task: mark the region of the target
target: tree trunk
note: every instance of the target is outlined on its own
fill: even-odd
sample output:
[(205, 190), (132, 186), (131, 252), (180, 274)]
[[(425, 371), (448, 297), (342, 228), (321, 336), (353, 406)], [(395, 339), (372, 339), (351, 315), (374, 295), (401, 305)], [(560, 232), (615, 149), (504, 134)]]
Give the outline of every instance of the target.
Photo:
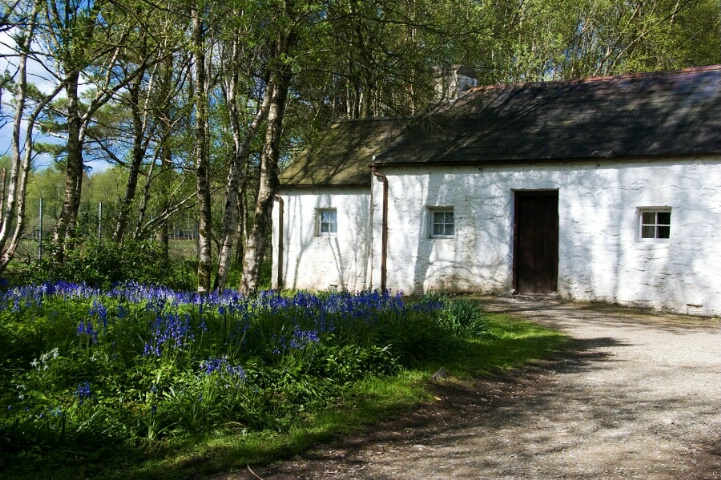
[(113, 235), (113, 240), (118, 243), (122, 242), (128, 223), (133, 201), (135, 197), (140, 169), (145, 155), (145, 151), (143, 143), (144, 130), (144, 123), (140, 108), (140, 92), (142, 75), (138, 75), (132, 82), (129, 89), (130, 107), (131, 107), (133, 131), (133, 146), (131, 156), (130, 168), (125, 193), (120, 205), (118, 218), (116, 224)]
[[(172, 132), (171, 107), (171, 88), (173, 77), (173, 68), (174, 64), (172, 55), (167, 55), (162, 67), (163, 70), (160, 88), (161, 95), (160, 116), (162, 134), (160, 146), (160, 152), (161, 168), (158, 179), (162, 196), (161, 203), (161, 211), (167, 211), (170, 207), (170, 191), (169, 186), (172, 167), (172, 153), (170, 144)], [(169, 252), (169, 231), (168, 222), (165, 220), (156, 232), (156, 238), (162, 245), (165, 256), (167, 257)]]
[(191, 13), (193, 25), (193, 41), (195, 65), (195, 154), (196, 192), (199, 211), (198, 234), (198, 292), (205, 293), (210, 290), (212, 260), (211, 253), (211, 205), (209, 167), (208, 136), (207, 93), (205, 62), (205, 54), (204, 23), (201, 17), (202, 13), (194, 6)]
[(83, 158), (81, 132), (81, 120), (79, 108), (78, 88), (79, 72), (75, 72), (68, 77), (65, 89), (67, 96), (67, 106), (68, 132), (64, 196), (62, 209), (54, 230), (53, 240), (57, 247), (58, 260), (62, 261), (68, 240), (74, 237), (80, 201), (83, 171)]
[(232, 255), (232, 246), (236, 237), (238, 221), (238, 196), (241, 189), (241, 179), (250, 151), (250, 146), (267, 114), (270, 107), (272, 92), (271, 84), (266, 89), (262, 102), (243, 140), (240, 125), (240, 114), (235, 96), (238, 86), (238, 76), (234, 74), (231, 85), (227, 88), (228, 96), (227, 100), (234, 141), (234, 151), (226, 184), (225, 194), (226, 200), (224, 208), (219, 254), (219, 266), (214, 285), (214, 290), (223, 290), (226, 285), (228, 272)]
[[(14, 94), (15, 102), (15, 109), (11, 141), (12, 163), (6, 203), (0, 206), (2, 213), (0, 224), (0, 272), (4, 271), (14, 255), (24, 229), (26, 188), (32, 153), (33, 140), (32, 133), (36, 119), (47, 104), (61, 90), (60, 85), (43, 101), (37, 104), (24, 125), (24, 113), (26, 105), (27, 83), (27, 61), (30, 48), (35, 31), (39, 2), (35, 1), (32, 7), (32, 11), (22, 36), (18, 37), (19, 62), (17, 76), (18, 80)], [(24, 147), (24, 152), (20, 149), (22, 127), (26, 128)], [(3, 169), (2, 181), (3, 194), (2, 201), (5, 201), (4, 195), (5, 183), (5, 169)]]
[[(169, 192), (168, 186), (169, 178), (172, 167), (172, 159), (170, 147), (164, 144), (161, 148), (160, 158), (161, 160), (161, 170), (159, 176), (159, 180), (161, 185), (162, 205), (162, 211), (167, 211), (170, 207)], [(162, 245), (164, 255), (167, 259), (169, 252), (169, 229), (168, 222), (164, 221), (156, 231), (155, 236), (156, 240)], [(168, 136), (163, 138), (169, 139), (169, 132)]]
[(20, 62), (15, 94), (15, 112), (13, 122), (13, 127), (11, 140), (12, 162), (8, 192), (7, 201), (3, 206), (2, 223), (0, 223), (0, 250), (4, 250), (6, 243), (9, 238), (12, 224), (16, 212), (18, 197), (24, 196), (24, 192), (20, 188), (21, 183), (19, 181), (22, 169), (20, 141), (22, 124), (26, 101), (27, 75), (26, 67), (27, 65), (27, 50), (29, 46), (29, 38), (20, 40), (19, 46), (23, 51)]
[[(263, 150), (261, 155), (260, 166), (259, 188), (254, 211), (254, 218), (253, 225), (245, 246), (242, 281), (240, 287), (241, 293), (248, 294), (256, 293), (258, 287), (260, 267), (264, 257), (268, 235), (270, 231), (274, 198), (278, 183), (280, 146), (287, 96), (292, 75), (291, 69), (289, 65), (281, 63), (278, 68), (271, 75), (269, 84), (273, 87)], [(294, 45), (296, 36), (292, 31), (283, 48), (279, 49), (278, 59)]]
[(247, 214), (245, 194), (245, 189), (242, 187), (239, 193), (238, 211), (237, 213), (239, 220), (237, 224), (237, 232), (236, 232), (238, 240), (235, 255), (237, 263), (242, 264), (244, 256), (244, 247), (247, 242), (246, 230), (247, 218)]

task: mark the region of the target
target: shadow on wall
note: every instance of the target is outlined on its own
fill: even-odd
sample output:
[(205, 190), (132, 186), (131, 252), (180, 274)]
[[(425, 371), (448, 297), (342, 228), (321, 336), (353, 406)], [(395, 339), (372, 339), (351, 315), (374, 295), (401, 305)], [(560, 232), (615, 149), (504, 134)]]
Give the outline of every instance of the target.
[[(696, 305), (707, 304), (721, 284), (716, 254), (712, 252), (717, 234), (705, 219), (719, 217), (721, 208), (712, 205), (713, 193), (702, 191), (721, 179), (704, 178), (710, 170), (699, 167), (697, 162), (690, 160), (681, 164), (659, 161), (637, 162), (632, 166), (605, 162), (577, 168), (567, 179), (568, 187), (561, 190), (561, 203), (565, 209), (559, 212), (561, 233), (560, 256), (566, 267), (559, 277), (559, 291), (566, 296), (583, 300), (600, 300), (641, 307), (668, 309), (687, 314), (687, 304)], [(671, 239), (655, 241), (639, 241), (638, 207), (672, 207)], [(581, 204), (570, 204), (563, 194), (574, 194)]]
[[(365, 289), (365, 280), (368, 266), (366, 259), (368, 253), (367, 248), (369, 236), (367, 219), (370, 214), (368, 194), (335, 192), (324, 192), (312, 196), (307, 193), (287, 195), (292, 208), (287, 208), (285, 245), (283, 258), (286, 288), (302, 288), (325, 289), (329, 288), (350, 289)], [(330, 236), (318, 236), (316, 230), (316, 211), (321, 208), (337, 208), (337, 234)], [(294, 262), (292, 273), (288, 268), (289, 262)], [(357, 285), (360, 278), (363, 285)]]
[[(430, 291), (464, 292), (473, 291), (494, 292), (507, 290), (511, 261), (511, 218), (513, 195), (509, 188), (510, 181), (499, 187), (495, 181), (478, 173), (473, 174), (438, 170), (421, 179), (424, 183), (421, 202), (415, 206), (420, 210), (407, 216), (417, 222), (412, 230), (419, 232), (412, 238), (401, 229), (399, 235), (410, 244), (404, 246), (404, 251), (415, 252), (415, 257), (406, 259), (412, 264), (414, 294), (418, 294)], [(455, 232), (453, 238), (432, 238), (431, 216), (433, 207), (453, 207), (454, 212)], [(400, 174), (403, 191), (413, 189), (411, 183), (417, 178), (409, 172), (407, 176)], [(510, 178), (513, 174), (509, 173), (504, 175)]]
[(690, 164), (686, 169), (676, 166), (665, 168), (649, 186), (649, 203), (660, 197), (667, 202), (651, 203), (651, 206), (666, 205), (671, 206), (671, 236), (667, 241), (644, 243), (636, 243), (637, 251), (643, 249), (647, 264), (645, 281), (640, 285), (640, 295), (651, 300), (651, 306), (675, 310), (681, 313), (712, 314), (713, 300), (715, 300), (715, 314), (721, 313), (718, 299), (721, 294), (721, 265), (718, 248), (720, 238), (717, 228), (709, 219), (721, 217), (721, 205), (713, 203), (715, 198), (718, 203), (718, 187), (721, 183), (721, 162), (716, 161), (716, 178), (711, 178), (706, 174), (710, 171), (699, 166), (698, 162)]
[[(503, 291), (510, 286), (513, 236), (511, 221), (514, 189), (559, 189), (559, 291), (562, 295), (583, 300), (600, 300), (648, 307), (670, 309), (683, 313), (686, 304), (704, 304), (721, 283), (714, 247), (717, 234), (711, 222), (703, 219), (719, 218), (721, 208), (712, 204), (714, 185), (708, 171), (688, 160), (687, 165), (665, 161), (627, 163), (600, 161), (568, 165), (562, 170), (547, 166), (519, 168), (515, 171), (462, 172), (439, 168), (434, 172), (397, 171), (392, 176), (392, 192), (404, 192), (404, 197), (391, 202), (389, 272), (393, 272), (388, 285), (407, 285), (411, 279), (414, 294), (434, 290), (458, 291)], [(672, 235), (669, 241), (647, 242), (638, 240), (638, 207), (670, 206), (672, 210)], [(453, 206), (457, 233), (453, 238), (432, 239), (429, 207)], [(721, 162), (715, 161), (710, 164), (715, 169)]]

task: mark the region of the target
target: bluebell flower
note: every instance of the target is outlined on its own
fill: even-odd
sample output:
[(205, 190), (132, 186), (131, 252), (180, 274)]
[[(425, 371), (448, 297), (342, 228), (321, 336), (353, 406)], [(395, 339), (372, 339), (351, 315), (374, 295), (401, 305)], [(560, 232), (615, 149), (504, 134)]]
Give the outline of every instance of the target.
[(107, 330), (108, 318), (108, 312), (106, 307), (96, 298), (93, 301), (91, 309), (89, 311), (89, 316), (92, 318), (95, 314), (101, 323), (102, 322), (104, 329)]
[(290, 347), (296, 349), (301, 349), (305, 348), (309, 344), (317, 343), (319, 340), (318, 334), (316, 331), (310, 330), (305, 331), (300, 329), (300, 327), (296, 326), (293, 332), (293, 335), (290, 341)]
[(143, 356), (155, 356), (159, 357), (161, 355), (161, 351), (159, 347), (148, 342), (145, 342), (144, 345)]
[(210, 375), (217, 374), (222, 376), (226, 376), (234, 377), (239, 380), (244, 381), (246, 373), (242, 366), (238, 365), (232, 365), (229, 361), (227, 356), (225, 355), (219, 357), (211, 358), (200, 363), (201, 369), (205, 375)]
[(78, 336), (86, 335), (92, 339), (93, 343), (98, 343), (98, 332), (93, 326), (90, 320), (85, 321), (81, 321), (79, 324), (76, 332)]
[(82, 405), (85, 401), (91, 397), (92, 393), (89, 381), (85, 380), (79, 384), (75, 391), (75, 397), (79, 399), (79, 404)]
[(182, 316), (176, 313), (157, 313), (155, 322), (151, 325), (151, 340), (144, 345), (144, 355), (148, 355), (153, 354), (159, 357), (162, 353), (163, 349), (170, 348), (181, 350), (192, 341), (195, 337), (191, 327), (190, 316), (186, 314)]

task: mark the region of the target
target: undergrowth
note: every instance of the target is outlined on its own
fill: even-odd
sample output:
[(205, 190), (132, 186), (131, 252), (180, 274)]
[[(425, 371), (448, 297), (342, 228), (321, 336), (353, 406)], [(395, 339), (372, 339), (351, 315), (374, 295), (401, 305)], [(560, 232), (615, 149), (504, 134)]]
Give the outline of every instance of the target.
[(562, 346), (560, 335), (481, 312), (476, 301), (429, 296), (412, 302), (378, 291), (359, 292), (287, 293), (268, 291), (249, 299), (231, 291), (204, 296), (130, 283), (103, 291), (83, 285), (59, 282), (10, 289), (0, 301), (0, 469), (28, 479), (42, 472), (73, 478), (80, 472), (93, 477), (158, 478), (182, 477), (248, 463), (263, 462), (300, 452), (320, 439), (398, 412), (428, 398), (421, 381), (441, 365), (461, 376), (518, 365)]

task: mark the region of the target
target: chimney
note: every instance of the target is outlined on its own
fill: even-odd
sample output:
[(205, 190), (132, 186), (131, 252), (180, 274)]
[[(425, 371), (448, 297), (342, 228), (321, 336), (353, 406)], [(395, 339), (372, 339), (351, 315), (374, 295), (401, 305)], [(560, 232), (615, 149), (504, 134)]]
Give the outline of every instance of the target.
[(478, 85), (478, 80), (474, 71), (470, 68), (463, 65), (455, 64), (435, 68), (435, 83), (434, 87), (435, 93), (435, 100), (440, 103), (455, 99), (469, 89)]

